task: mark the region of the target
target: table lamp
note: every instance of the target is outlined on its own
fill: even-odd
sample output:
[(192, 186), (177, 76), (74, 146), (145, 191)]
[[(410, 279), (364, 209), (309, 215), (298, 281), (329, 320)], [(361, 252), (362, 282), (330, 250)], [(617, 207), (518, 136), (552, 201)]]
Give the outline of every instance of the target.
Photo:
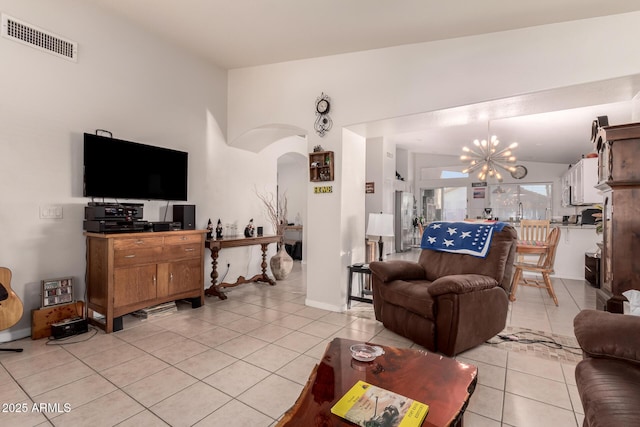
[(379, 238), (378, 242), (379, 254), (379, 261), (383, 261), (383, 237), (393, 237), (394, 233), (393, 214), (375, 213), (370, 213), (368, 223), (366, 234), (370, 236), (378, 236)]

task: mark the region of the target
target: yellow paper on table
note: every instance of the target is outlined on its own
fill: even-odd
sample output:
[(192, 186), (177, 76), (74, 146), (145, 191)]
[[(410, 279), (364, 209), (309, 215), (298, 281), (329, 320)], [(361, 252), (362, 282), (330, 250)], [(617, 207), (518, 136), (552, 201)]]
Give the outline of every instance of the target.
[(362, 427), (378, 426), (395, 427), (417, 427), (421, 425), (430, 409), (428, 405), (393, 392), (367, 383), (363, 381), (358, 381), (331, 409), (332, 413), (350, 421)]

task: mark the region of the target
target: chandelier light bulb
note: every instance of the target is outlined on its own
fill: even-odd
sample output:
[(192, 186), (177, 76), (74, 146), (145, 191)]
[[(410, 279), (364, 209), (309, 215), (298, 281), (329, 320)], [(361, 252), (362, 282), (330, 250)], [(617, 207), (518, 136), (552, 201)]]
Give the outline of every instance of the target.
[(466, 146), (465, 146), (461, 149), (465, 152), (470, 152), (471, 150)]
[(509, 149), (512, 149), (517, 147), (518, 145), (518, 143), (517, 142), (513, 142), (513, 143), (509, 145)]
[(477, 139), (476, 138), (473, 142), (474, 145), (479, 146), (480, 146), (480, 141)]

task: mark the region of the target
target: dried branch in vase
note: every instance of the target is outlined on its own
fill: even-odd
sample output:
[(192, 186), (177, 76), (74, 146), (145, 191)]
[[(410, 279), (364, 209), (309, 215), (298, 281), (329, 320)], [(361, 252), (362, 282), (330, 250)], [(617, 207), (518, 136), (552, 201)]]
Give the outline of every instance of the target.
[(274, 231), (277, 235), (281, 236), (279, 245), (282, 244), (284, 237), (284, 229), (287, 224), (287, 200), (286, 193), (284, 194), (277, 200), (275, 195), (269, 192), (261, 193), (254, 189), (257, 196), (263, 203), (265, 206), (267, 219), (271, 222)]

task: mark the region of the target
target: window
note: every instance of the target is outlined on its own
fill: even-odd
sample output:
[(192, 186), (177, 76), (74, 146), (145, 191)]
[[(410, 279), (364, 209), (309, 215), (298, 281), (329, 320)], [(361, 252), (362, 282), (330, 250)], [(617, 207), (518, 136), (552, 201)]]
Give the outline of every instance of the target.
[(489, 185), (490, 203), (493, 216), (505, 221), (509, 220), (524, 219), (551, 219), (552, 197), (552, 183), (543, 183), (531, 184), (509, 184)]

